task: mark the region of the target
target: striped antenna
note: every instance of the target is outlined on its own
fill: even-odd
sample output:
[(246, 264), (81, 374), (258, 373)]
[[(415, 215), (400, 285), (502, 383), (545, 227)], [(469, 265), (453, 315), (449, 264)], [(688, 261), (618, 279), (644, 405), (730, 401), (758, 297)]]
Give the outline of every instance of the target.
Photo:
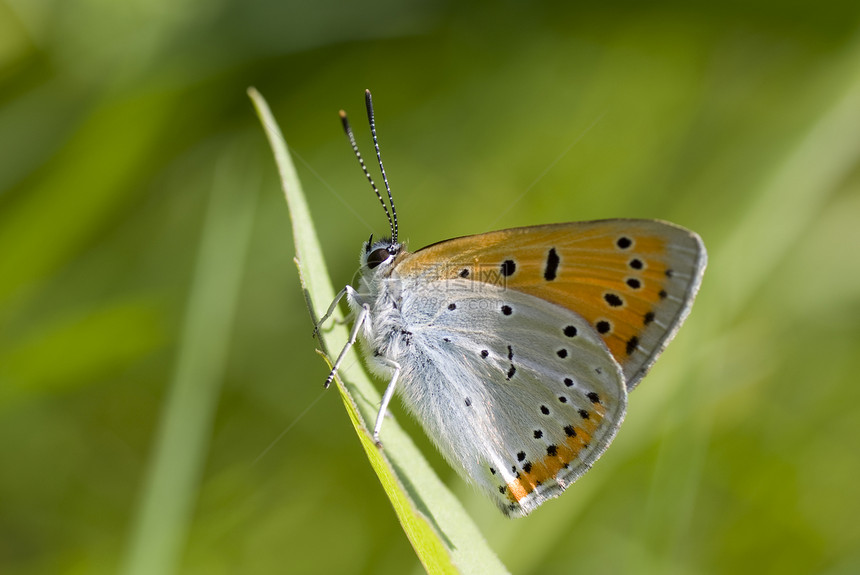
[[(390, 205), (393, 218), (392, 237), (392, 242), (397, 244), (398, 228), (398, 224), (395, 206), (387, 177), (382, 160), (376, 132), (372, 99), (370, 90), (366, 90), (366, 107), (375, 149)], [(389, 219), (391, 224), (391, 217)]]
[(363, 172), (370, 183), (377, 197), (382, 205), (389, 223), (390, 228), (394, 237), (396, 243), (396, 220), (393, 220), (391, 214), (382, 197), (375, 183), (367, 169), (364, 161), (360, 153), (352, 130), (344, 110), (340, 110), (339, 113), (343, 127)]

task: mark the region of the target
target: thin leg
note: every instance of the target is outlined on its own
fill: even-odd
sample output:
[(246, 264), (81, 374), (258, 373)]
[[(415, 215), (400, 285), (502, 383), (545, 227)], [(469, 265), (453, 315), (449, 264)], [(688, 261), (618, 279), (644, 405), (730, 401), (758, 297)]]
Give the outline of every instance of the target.
[[(368, 318), (369, 312), (369, 306), (364, 304), (356, 319), (347, 342), (340, 353), (335, 362), (330, 373), (325, 382), (324, 387), (328, 388), (332, 381), (347, 351), (354, 345), (359, 331), (364, 321)], [(347, 288), (352, 289), (347, 286), (344, 291), (344, 293)]]
[(402, 367), (396, 362), (386, 358), (380, 357), (378, 359), (394, 369), (394, 373), (383, 395), (379, 411), (378, 412), (373, 431), (373, 439), (377, 446), (381, 446), (379, 435), (384, 417), (387, 411), (388, 406), (395, 390), (396, 385)]
[(329, 319), (334, 312), (341, 299), (348, 294), (353, 298), (356, 294), (355, 290), (350, 285), (346, 285), (337, 295), (322, 318), (317, 322), (314, 328), (313, 335), (316, 336), (324, 322)]

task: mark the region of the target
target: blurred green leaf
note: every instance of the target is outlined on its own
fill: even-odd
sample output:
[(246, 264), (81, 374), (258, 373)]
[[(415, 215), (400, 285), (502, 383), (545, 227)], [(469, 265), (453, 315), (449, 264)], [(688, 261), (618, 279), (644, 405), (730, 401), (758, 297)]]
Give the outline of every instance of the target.
[(123, 571), (129, 575), (168, 574), (177, 571), (186, 540), (208, 447), (228, 354), (232, 324), (257, 202), (257, 182), (238, 179), (248, 174), (245, 169), (230, 169), (232, 163), (242, 161), (240, 150), (231, 148), (223, 155), (210, 199), (196, 263), (194, 278), (187, 305), (178, 357), (151, 458), (138, 514), (132, 529)]
[[(68, 260), (88, 241), (92, 240), (94, 232), (107, 223), (111, 213), (127, 199), (119, 193), (142, 176), (141, 156), (152, 149), (171, 109), (172, 94), (142, 94), (135, 97), (107, 102), (97, 106), (62, 150), (49, 171), (38, 177), (38, 181), (27, 193), (12, 200), (0, 215), (0, 312), (13, 301), (18, 292), (34, 284)], [(115, 139), (117, 125), (122, 125), (124, 138), (120, 146)]]
[(57, 318), (49, 324), (32, 328), (29, 333), (11, 347), (0, 349), (0, 381), (4, 382), (0, 390), (4, 400), (34, 396), (59, 391), (67, 391), (76, 386), (89, 384), (116, 368), (123, 367), (145, 356), (164, 343), (166, 339), (165, 327), (158, 321), (159, 309), (150, 302), (121, 302), (94, 310), (79, 310), (70, 317)]

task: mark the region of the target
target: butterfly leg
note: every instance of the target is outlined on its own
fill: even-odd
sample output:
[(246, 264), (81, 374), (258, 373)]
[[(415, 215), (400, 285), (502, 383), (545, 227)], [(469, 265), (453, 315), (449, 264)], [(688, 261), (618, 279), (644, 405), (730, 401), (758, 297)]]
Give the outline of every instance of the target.
[(394, 370), (392, 377), (383, 395), (382, 399), (375, 423), (373, 433), (373, 439), (378, 447), (382, 446), (379, 435), (384, 417), (387, 411), (388, 406), (395, 390), (395, 387), (401, 371), (401, 365), (394, 361), (383, 357), (377, 357), (378, 360)]
[(346, 295), (350, 297), (355, 297), (356, 293), (353, 287), (347, 284), (337, 295), (322, 318), (321, 317), (314, 327), (313, 336), (317, 336), (323, 323), (329, 319), (334, 312), (342, 298)]
[[(348, 340), (341, 351), (334, 364), (324, 384), (325, 389), (329, 387), (345, 355), (354, 344), (360, 329), (365, 320), (369, 317), (369, 304), (364, 304), (355, 321)], [(324, 318), (326, 320), (333, 308), (342, 295), (353, 289), (349, 286), (347, 286), (335, 300)]]

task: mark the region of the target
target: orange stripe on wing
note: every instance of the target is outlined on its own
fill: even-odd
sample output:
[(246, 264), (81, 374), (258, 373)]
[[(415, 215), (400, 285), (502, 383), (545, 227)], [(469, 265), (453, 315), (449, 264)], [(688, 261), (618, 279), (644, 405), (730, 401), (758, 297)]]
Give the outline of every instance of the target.
[(542, 483), (557, 476), (564, 469), (590, 444), (593, 435), (603, 418), (606, 408), (601, 404), (594, 404), (594, 411), (588, 413), (589, 417), (583, 419), (579, 426), (573, 428), (574, 434), (568, 435), (564, 443), (548, 447), (547, 454), (538, 462), (526, 464), (529, 470), (523, 469), (513, 481), (507, 483), (507, 498), (513, 502), (519, 502), (530, 494)]
[(524, 498), (533, 491), (533, 487), (527, 484), (523, 483), (521, 477), (507, 484), (507, 496), (511, 501), (518, 502)]

